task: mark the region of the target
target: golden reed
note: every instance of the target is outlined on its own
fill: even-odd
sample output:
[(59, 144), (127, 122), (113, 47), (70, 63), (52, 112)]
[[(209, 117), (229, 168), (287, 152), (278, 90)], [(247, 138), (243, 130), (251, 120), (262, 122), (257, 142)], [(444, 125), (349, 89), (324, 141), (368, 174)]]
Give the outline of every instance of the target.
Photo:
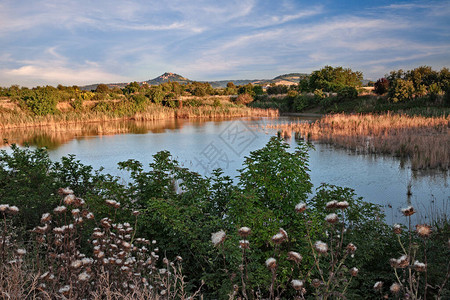
[(295, 132), (297, 136), (309, 140), (333, 144), (363, 154), (387, 154), (410, 159), (413, 169), (437, 169), (448, 170), (450, 165), (450, 137), (449, 132), (450, 116), (428, 118), (419, 116), (409, 117), (411, 116), (386, 113), (381, 115), (371, 114), (364, 115), (360, 114), (343, 114), (327, 115), (312, 123), (292, 123), (277, 125), (270, 125), (266, 127), (276, 129), (282, 132)]

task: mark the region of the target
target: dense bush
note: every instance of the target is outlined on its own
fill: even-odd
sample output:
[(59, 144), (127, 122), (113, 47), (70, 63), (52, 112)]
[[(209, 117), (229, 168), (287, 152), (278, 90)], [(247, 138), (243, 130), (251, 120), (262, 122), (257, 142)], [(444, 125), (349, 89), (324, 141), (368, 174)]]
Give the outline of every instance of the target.
[(382, 95), (388, 92), (389, 86), (389, 81), (385, 78), (381, 78), (377, 80), (374, 85), (374, 93), (379, 94), (377, 95)]
[(246, 105), (252, 102), (253, 102), (254, 98), (249, 94), (245, 93), (246, 94), (239, 94), (237, 98), (236, 99), (236, 103), (238, 104), (242, 104)]
[[(246, 291), (252, 295), (261, 289), (261, 297), (268, 297), (272, 275), (264, 263), (275, 251), (277, 262), (277, 284), (284, 297), (289, 299), (295, 296), (295, 291), (288, 286), (291, 279), (312, 268), (315, 264), (308, 240), (329, 240), (326, 234), (338, 229), (331, 227), (326, 218), (331, 212), (326, 208), (329, 201), (348, 202), (348, 208), (344, 211), (335, 211), (339, 219), (347, 229), (343, 244), (354, 243), (358, 249), (348, 268), (354, 266), (362, 270), (346, 289), (346, 293), (350, 299), (371, 298), (375, 295), (371, 288), (374, 280), (394, 281), (388, 262), (382, 263), (385, 255), (395, 256), (398, 250), (388, 228), (382, 221), (383, 215), (376, 205), (366, 203), (350, 189), (327, 185), (320, 186), (313, 195), (308, 166), (308, 146), (302, 143), (292, 153), (287, 144), (277, 138), (272, 138), (264, 148), (253, 152), (246, 158), (236, 184), (219, 170), (206, 178), (184, 168), (165, 151), (156, 154), (152, 163), (146, 169), (139, 161), (131, 160), (119, 164), (122, 169), (129, 171), (131, 180), (129, 185), (122, 185), (118, 178), (93, 171), (91, 167), (83, 165), (72, 156), (63, 159), (57, 163), (50, 161), (46, 152), (42, 149), (32, 150), (13, 146), (11, 154), (2, 150), (0, 158), (0, 202), (21, 207), (21, 212), (16, 223), (31, 228), (39, 224), (41, 214), (49, 211), (59, 203), (58, 188), (62, 186), (70, 186), (78, 196), (83, 198), (96, 218), (111, 217), (111, 212), (104, 204), (108, 199), (120, 202), (122, 210), (115, 212), (116, 222), (136, 222), (130, 212), (134, 210), (140, 210), (136, 234), (149, 240), (155, 239), (168, 258), (183, 257), (184, 274), (189, 280), (189, 286), (194, 292), (205, 281), (202, 292), (207, 299), (227, 299), (235, 284), (241, 287), (236, 295), (241, 295), (242, 248), (238, 248), (241, 238), (236, 230), (243, 226), (249, 226), (252, 232), (249, 238), (250, 246), (245, 252), (247, 272)], [(287, 251), (296, 251), (303, 254), (303, 260), (291, 274), (292, 262), (287, 261)], [(225, 230), (227, 238), (217, 250), (211, 242), (211, 233)], [(290, 237), (281, 244), (270, 242), (281, 226)], [(304, 202), (308, 208), (305, 216), (298, 215), (294, 208), (300, 202)], [(332, 261), (323, 256), (319, 267), (325, 270)], [(321, 277), (315, 266), (309, 278)], [(310, 281), (305, 281), (308, 294), (314, 290)], [(89, 252), (90, 245), (86, 244), (85, 251)], [(344, 286), (339, 285), (338, 289), (342, 292)]]

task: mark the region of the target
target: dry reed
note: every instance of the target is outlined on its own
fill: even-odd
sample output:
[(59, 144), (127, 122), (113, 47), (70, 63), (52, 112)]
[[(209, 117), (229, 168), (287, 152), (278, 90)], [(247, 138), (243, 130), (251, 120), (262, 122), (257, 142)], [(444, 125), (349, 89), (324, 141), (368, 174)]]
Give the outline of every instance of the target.
[(10, 109), (0, 108), (0, 130), (5, 129), (36, 126), (50, 126), (76, 124), (91, 122), (102, 122), (118, 120), (135, 120), (146, 121), (187, 118), (203, 118), (238, 117), (246, 117), (250, 116), (269, 117), (278, 116), (278, 111), (271, 109), (259, 109), (236, 105), (228, 101), (217, 107), (208, 105), (203, 105), (199, 107), (189, 107), (171, 108), (164, 106), (152, 104), (147, 106), (143, 111), (132, 113), (113, 111), (98, 111), (86, 110), (79, 112), (74, 110), (61, 112), (57, 114), (51, 115), (39, 116), (24, 112), (18, 108)]
[(359, 114), (351, 115), (343, 114), (327, 115), (313, 123), (293, 123), (277, 125), (268, 125), (267, 128), (274, 128), (283, 132), (296, 132), (297, 137), (309, 140), (329, 143), (363, 154), (387, 154), (409, 159), (413, 169), (437, 169), (448, 170), (450, 165), (450, 138), (449, 134), (450, 116), (428, 118), (417, 116), (413, 117), (388, 113), (381, 115), (370, 114), (366, 115)]

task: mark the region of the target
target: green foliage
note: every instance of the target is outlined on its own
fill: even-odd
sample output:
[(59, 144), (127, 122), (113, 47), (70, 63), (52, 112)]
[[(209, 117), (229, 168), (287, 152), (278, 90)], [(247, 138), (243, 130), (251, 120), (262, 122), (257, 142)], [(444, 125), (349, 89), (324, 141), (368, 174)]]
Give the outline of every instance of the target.
[[(199, 107), (203, 105), (203, 101), (201, 99), (197, 98), (192, 98), (190, 99), (189, 99), (185, 101), (184, 100), (184, 105), (191, 107)], [(219, 102), (220, 104), (220, 101)]]
[(74, 99), (74, 100), (70, 102), (70, 105), (77, 111), (81, 111), (83, 108), (83, 100), (81, 98), (78, 98)]
[(135, 81), (136, 82), (132, 82), (123, 88), (122, 90), (124, 94), (132, 94), (140, 91), (140, 87), (139, 83)]
[(239, 95), (243, 94), (247, 94), (253, 97), (256, 95), (253, 84), (250, 83), (239, 87), (238, 92)]
[(104, 94), (109, 93), (110, 89), (109, 88), (106, 84), (99, 84), (96, 89), (95, 92), (98, 93), (102, 93)]
[(57, 111), (56, 107), (58, 100), (56, 94), (56, 89), (50, 86), (40, 87), (34, 89), (28, 93), (25, 94), (22, 98), (22, 100), (29, 109), (36, 115), (40, 115), (40, 116), (49, 114), (53, 114)]
[(339, 90), (339, 91), (337, 94), (337, 96), (338, 100), (342, 101), (343, 100), (347, 100), (356, 99), (358, 95), (358, 92), (355, 87), (350, 86), (346, 86)]
[(325, 67), (317, 71), (312, 72), (309, 78), (308, 88), (309, 90), (322, 89), (325, 91), (334, 92), (338, 92), (342, 88), (346, 86), (356, 87), (361, 86), (363, 77), (362, 73), (358, 71), (355, 72), (348, 68), (325, 66)]
[(269, 87), (268, 87), (266, 91), (268, 95), (277, 94), (285, 94), (289, 91), (288, 86), (284, 85), (274, 85)]
[(396, 80), (391, 82), (388, 94), (389, 99), (393, 102), (400, 102), (404, 101), (411, 100), (414, 94), (414, 87), (413, 82), (409, 80), (398, 79)]

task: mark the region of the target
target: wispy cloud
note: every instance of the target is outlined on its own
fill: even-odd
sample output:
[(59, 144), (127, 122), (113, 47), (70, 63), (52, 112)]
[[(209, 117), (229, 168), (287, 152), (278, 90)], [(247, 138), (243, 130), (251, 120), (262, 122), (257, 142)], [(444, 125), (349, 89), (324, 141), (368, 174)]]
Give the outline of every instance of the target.
[(450, 65), (450, 42), (449, 1), (420, 1), (407, 3), (393, 0), (390, 5), (380, 6), (364, 1), (354, 3), (355, 7), (318, 0), (312, 3), (300, 0), (263, 1), (259, 0), (196, 0), (190, 1), (180, 0), (162, 1), (116, 0), (80, 1), (62, 0), (22, 1), (4, 0), (0, 4), (0, 86), (12, 83), (47, 84), (140, 80), (150, 79), (166, 71), (174, 71), (191, 78), (200, 80), (251, 77), (264, 78), (290, 72), (307, 72), (328, 64), (350, 66), (373, 76), (386, 73), (382, 68), (393, 68), (407, 64), (431, 64), (437, 67)]

